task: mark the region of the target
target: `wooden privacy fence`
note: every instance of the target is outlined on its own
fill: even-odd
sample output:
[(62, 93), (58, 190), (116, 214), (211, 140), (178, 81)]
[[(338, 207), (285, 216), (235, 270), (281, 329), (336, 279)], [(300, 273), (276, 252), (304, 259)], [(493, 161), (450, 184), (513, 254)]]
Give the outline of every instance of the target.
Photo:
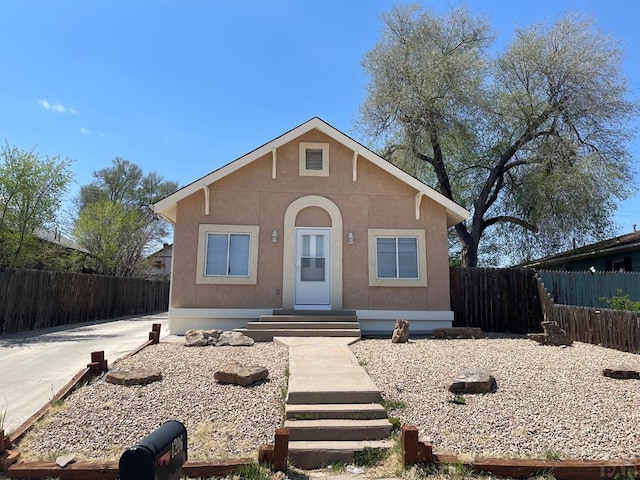
[(542, 280), (538, 277), (537, 281), (544, 319), (550, 321), (554, 321), (571, 336), (573, 340), (602, 346), (627, 352), (640, 352), (640, 313), (627, 311), (555, 304), (551, 298)]
[(60, 272), (5, 268), (0, 268), (0, 334), (5, 334), (69, 324), (86, 321), (114, 318), (122, 316), (158, 312), (168, 309), (169, 293), (169, 283), (136, 278), (124, 278)]
[(496, 268), (469, 268), (457, 267), (450, 269), (450, 277), (451, 307), (454, 312), (454, 326), (478, 327), (487, 332), (512, 333), (522, 334), (541, 331), (542, 314), (537, 283), (533, 270), (521, 268), (500, 269)]

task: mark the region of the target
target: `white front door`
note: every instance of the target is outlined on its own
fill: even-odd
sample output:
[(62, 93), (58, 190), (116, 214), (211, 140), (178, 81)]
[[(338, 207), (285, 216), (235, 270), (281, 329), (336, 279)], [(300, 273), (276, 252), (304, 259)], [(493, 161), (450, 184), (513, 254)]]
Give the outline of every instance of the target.
[(325, 228), (296, 228), (296, 257), (295, 308), (302, 309), (331, 309), (331, 275), (330, 268), (331, 264), (330, 247), (331, 229)]

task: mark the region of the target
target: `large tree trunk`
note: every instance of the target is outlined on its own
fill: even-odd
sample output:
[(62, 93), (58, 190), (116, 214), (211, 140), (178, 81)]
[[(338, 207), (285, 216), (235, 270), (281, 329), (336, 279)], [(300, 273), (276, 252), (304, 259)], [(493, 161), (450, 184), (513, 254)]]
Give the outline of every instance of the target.
[(478, 262), (478, 240), (468, 230), (465, 224), (461, 222), (455, 226), (456, 232), (462, 247), (462, 254), (461, 263), (463, 267), (476, 267)]

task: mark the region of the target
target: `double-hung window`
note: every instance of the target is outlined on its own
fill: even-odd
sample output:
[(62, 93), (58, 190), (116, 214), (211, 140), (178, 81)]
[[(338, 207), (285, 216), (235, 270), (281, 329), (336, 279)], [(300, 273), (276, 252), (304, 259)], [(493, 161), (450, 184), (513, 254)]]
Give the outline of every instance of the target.
[(369, 229), (368, 235), (369, 253), (369, 286), (378, 286), (403, 287), (410, 286), (427, 286), (426, 268), (425, 231), (418, 229)]
[(257, 277), (257, 263), (259, 226), (241, 225), (226, 225), (200, 224), (199, 231), (196, 283), (235, 284), (255, 284)]

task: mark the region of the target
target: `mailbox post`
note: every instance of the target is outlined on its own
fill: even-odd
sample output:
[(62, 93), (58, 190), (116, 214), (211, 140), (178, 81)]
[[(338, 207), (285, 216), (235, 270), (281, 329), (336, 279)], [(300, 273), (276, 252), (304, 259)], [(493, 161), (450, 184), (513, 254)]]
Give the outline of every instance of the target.
[(133, 446), (124, 451), (119, 462), (119, 480), (180, 480), (182, 476), (182, 467), (187, 459), (187, 432), (185, 426), (180, 422), (171, 420), (163, 424), (153, 432)]

